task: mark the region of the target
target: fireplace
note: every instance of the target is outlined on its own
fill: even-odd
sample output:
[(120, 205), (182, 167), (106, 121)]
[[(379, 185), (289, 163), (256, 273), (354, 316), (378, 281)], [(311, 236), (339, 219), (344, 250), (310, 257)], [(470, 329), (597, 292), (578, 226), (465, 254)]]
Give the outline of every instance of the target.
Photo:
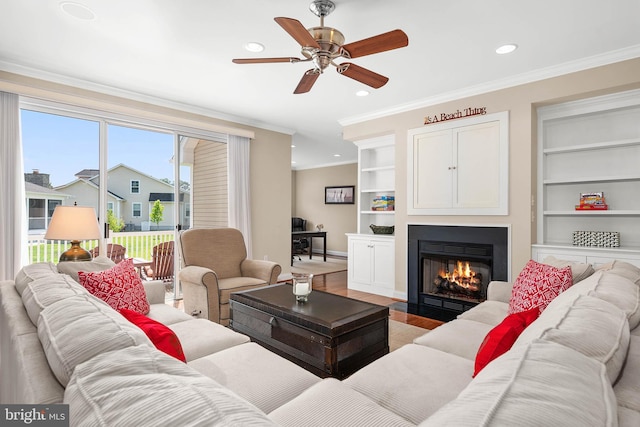
[(408, 234), (409, 256), (408, 269), (408, 310), (413, 313), (432, 318), (448, 321), (486, 299), (487, 286), (491, 280), (508, 280), (508, 227), (450, 226), (420, 225), (409, 225)]

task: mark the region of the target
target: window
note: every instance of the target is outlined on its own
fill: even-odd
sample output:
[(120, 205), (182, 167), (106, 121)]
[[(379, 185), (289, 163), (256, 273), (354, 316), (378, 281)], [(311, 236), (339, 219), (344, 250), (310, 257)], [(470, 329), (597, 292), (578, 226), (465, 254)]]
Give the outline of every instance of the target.
[(114, 211), (114, 203), (112, 202), (107, 202), (107, 208), (108, 212), (110, 209), (113, 213)]
[(190, 205), (189, 203), (185, 203), (185, 217), (190, 217)]
[(138, 180), (131, 180), (131, 190), (130, 190), (132, 194), (139, 194), (140, 192), (140, 181)]
[(133, 203), (132, 206), (132, 216), (135, 217), (140, 217), (141, 215), (141, 203)]

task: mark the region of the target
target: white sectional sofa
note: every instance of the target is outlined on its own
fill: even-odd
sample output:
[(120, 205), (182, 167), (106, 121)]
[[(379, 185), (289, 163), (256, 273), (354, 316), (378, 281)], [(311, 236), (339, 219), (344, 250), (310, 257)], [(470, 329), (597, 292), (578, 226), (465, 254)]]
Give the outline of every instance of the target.
[(502, 426), (507, 425), (530, 426), (640, 426), (640, 288), (640, 269), (624, 263), (614, 263), (582, 280), (557, 297), (521, 335), (511, 349), (488, 365), (473, 379), (475, 355), (486, 334), (506, 316), (511, 287), (507, 282), (492, 282), (488, 295), (489, 300), (409, 344), (375, 361), (343, 381), (321, 379), (250, 341), (247, 337), (207, 320), (193, 318), (164, 303), (164, 288), (158, 281), (144, 284), (151, 309), (148, 316), (163, 323), (175, 332), (183, 346), (187, 364), (157, 350), (144, 333), (107, 305), (88, 293), (73, 278), (75, 268), (107, 269), (109, 263), (99, 258), (90, 263), (58, 266), (46, 263), (25, 267), (13, 281), (0, 282), (0, 403), (40, 404), (69, 403), (71, 425), (136, 426), (186, 425), (379, 426)]

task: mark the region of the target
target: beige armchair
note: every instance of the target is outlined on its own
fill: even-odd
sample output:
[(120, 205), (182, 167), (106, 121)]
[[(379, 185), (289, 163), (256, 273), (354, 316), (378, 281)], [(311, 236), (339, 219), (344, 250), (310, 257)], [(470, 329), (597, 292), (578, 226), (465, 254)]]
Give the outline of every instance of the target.
[(282, 267), (274, 262), (248, 259), (244, 240), (240, 231), (232, 228), (219, 228), (215, 229), (189, 229), (180, 233), (180, 244), (182, 255), (182, 269), (177, 273), (182, 285), (184, 308), (187, 314), (208, 319), (225, 326), (229, 325), (230, 315), (229, 301), (230, 293), (260, 287), (276, 283)]

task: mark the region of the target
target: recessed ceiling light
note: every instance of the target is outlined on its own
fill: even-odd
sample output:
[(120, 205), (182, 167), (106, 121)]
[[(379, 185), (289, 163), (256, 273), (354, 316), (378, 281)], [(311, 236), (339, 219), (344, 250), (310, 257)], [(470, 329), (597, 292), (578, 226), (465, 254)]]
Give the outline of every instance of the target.
[(292, 144), (291, 147), (292, 148), (296, 148), (296, 145)]
[(365, 90), (361, 90), (357, 92), (356, 91), (356, 96), (362, 97), (367, 96), (368, 96), (370, 92)]
[(515, 44), (506, 44), (497, 48), (496, 51), (497, 54), (507, 54), (513, 52), (519, 47)]
[(71, 16), (83, 20), (93, 20), (97, 17), (93, 11), (83, 4), (74, 2), (64, 1), (59, 4), (61, 9), (66, 13)]
[(335, 154), (332, 156), (337, 157), (341, 157), (341, 155), (339, 154)]
[(264, 45), (261, 44), (257, 42), (249, 42), (244, 45), (245, 50), (252, 52), (260, 52), (264, 51)]
[(291, 161), (291, 164), (296, 164), (296, 161)]

